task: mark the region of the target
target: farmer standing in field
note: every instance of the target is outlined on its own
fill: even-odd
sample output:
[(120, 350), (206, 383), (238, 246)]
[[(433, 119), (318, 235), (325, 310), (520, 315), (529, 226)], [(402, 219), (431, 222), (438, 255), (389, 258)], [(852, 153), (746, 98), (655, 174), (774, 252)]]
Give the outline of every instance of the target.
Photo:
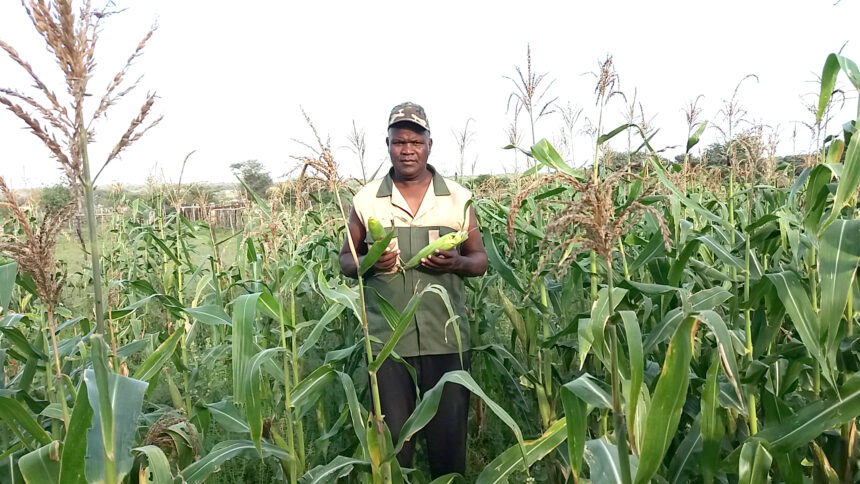
[[(472, 193), (457, 183), (445, 179), (427, 162), (432, 146), (427, 116), (421, 106), (407, 102), (393, 107), (389, 118), (387, 143), (392, 167), (384, 178), (370, 182), (355, 195), (349, 221), (349, 233), (361, 260), (374, 240), (367, 233), (368, 218), (375, 217), (387, 228), (395, 227), (393, 243), (365, 275), (367, 316), (370, 335), (382, 342), (371, 344), (376, 355), (393, 332), (377, 305), (374, 290), (401, 312), (411, 297), (429, 284), (439, 284), (447, 290), (456, 319), (449, 323), (450, 315), (440, 296), (430, 292), (424, 294), (412, 321), (395, 347), (395, 352), (415, 369), (418, 389), (422, 394), (431, 389), (446, 372), (470, 368), (470, 326), (466, 315), (464, 277), (483, 275), (487, 268), (487, 257), (472, 208), (465, 210)], [(423, 431), (426, 437), (431, 474), (434, 478), (452, 472), (464, 473), (470, 391), (461, 385), (448, 383), (444, 389), (436, 415)], [(415, 384), (405, 366), (388, 358), (377, 373), (382, 412), (395, 444), (404, 423), (414, 410), (416, 401)], [(398, 257), (406, 262), (428, 244), (441, 236), (464, 228), (464, 221), (471, 232), (465, 242), (453, 250), (440, 250), (424, 259), (417, 268), (400, 273), (396, 272)], [(357, 278), (357, 268), (346, 240), (339, 258), (343, 274)], [(414, 439), (407, 442), (397, 457), (401, 466), (411, 467), (414, 450)]]

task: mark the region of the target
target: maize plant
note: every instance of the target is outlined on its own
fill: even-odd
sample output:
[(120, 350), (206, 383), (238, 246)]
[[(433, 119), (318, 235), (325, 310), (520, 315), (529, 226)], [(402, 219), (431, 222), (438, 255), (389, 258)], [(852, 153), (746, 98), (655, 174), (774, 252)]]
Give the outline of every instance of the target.
[[(437, 239), (401, 267), (409, 271), (435, 250), (452, 250), (469, 237), (482, 237), (492, 269), (486, 276), (466, 281), (471, 350), (472, 370), (449, 372), (418, 400), (397, 439), (393, 439), (380, 408), (375, 373), (387, 359), (402, 360), (394, 349), (428, 293), (450, 306), (444, 287), (428, 285), (399, 308), (379, 296), (376, 301), (393, 332), (376, 355), (370, 349), (362, 277), (391, 244), (395, 232), (370, 219), (371, 245), (361, 261), (355, 253), (358, 279), (343, 279), (338, 262), (354, 180), (343, 179), (327, 143), (305, 158), (295, 189), (257, 194), (245, 184), (241, 223), (228, 229), (212, 218), (188, 219), (181, 203), (191, 194), (180, 184), (152, 184), (145, 198), (118, 197), (107, 219), (86, 221), (90, 240), (85, 264), (79, 240), (63, 235), (74, 207), (53, 214), (25, 208), (0, 177), (0, 448), (0, 482), (37, 483), (430, 482), (421, 450), (414, 468), (401, 467), (395, 457), (435, 416), (446, 384), (462, 385), (472, 392), (467, 474), (442, 476), (431, 482), (661, 483), (858, 482), (857, 418), (860, 413), (860, 325), (858, 299), (860, 148), (854, 119), (819, 147), (820, 160), (785, 181), (777, 177), (791, 167), (760, 168), (774, 155), (745, 137), (734, 137), (729, 172), (705, 177), (688, 161), (706, 125), (689, 123), (684, 166), (663, 164), (647, 129), (629, 122), (604, 134), (603, 105), (616, 90), (611, 57), (602, 66), (595, 162), (602, 147), (621, 132), (641, 140), (642, 170), (614, 171), (608, 162), (575, 169), (544, 139), (523, 150), (533, 166), (525, 175), (488, 177), (488, 193), (475, 180), (473, 206), (482, 231), (455, 231)], [(860, 90), (857, 64), (835, 53), (825, 59), (817, 117), (823, 116), (840, 75)], [(68, 2), (58, 1), (60, 17), (74, 16)], [(4, 90), (0, 98), (27, 101)]]

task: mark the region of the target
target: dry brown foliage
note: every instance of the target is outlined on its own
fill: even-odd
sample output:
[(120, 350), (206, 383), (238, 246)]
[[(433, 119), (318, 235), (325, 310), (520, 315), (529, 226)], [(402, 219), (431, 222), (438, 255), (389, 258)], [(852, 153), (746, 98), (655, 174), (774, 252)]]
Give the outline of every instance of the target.
[(596, 105), (606, 101), (613, 96), (621, 93), (617, 88), (620, 83), (619, 78), (614, 66), (612, 56), (608, 55), (604, 61), (599, 64), (598, 72), (594, 74), (597, 78), (597, 83), (595, 87)]
[(145, 435), (144, 440), (144, 445), (154, 445), (158, 447), (169, 457), (176, 457), (179, 453), (176, 442), (170, 432), (171, 428), (178, 425), (182, 426), (185, 430), (190, 439), (188, 442), (194, 458), (198, 458), (198, 437), (194, 427), (185, 417), (175, 417), (165, 414), (160, 417), (150, 428)]
[[(137, 81), (127, 88), (121, 88), (132, 62), (141, 55), (146, 43), (154, 33), (156, 26), (151, 27), (124, 66), (111, 80), (89, 120), (85, 120), (84, 106), (86, 97), (90, 95), (87, 85), (96, 65), (94, 55), (99, 36), (100, 21), (111, 15), (110, 11), (93, 9), (90, 0), (86, 0), (76, 13), (71, 0), (22, 0), (23, 5), (28, 17), (55, 59), (66, 80), (66, 95), (59, 95), (45, 84), (29, 63), (9, 44), (0, 39), (0, 48), (30, 76), (36, 93), (32, 95), (10, 88), (0, 87), (0, 103), (21, 120), (33, 135), (40, 139), (60, 165), (71, 185), (76, 198), (80, 193), (83, 169), (82, 159), (84, 155), (82, 139), (94, 139), (93, 122), (103, 116), (107, 110), (136, 87)], [(101, 167), (98, 174), (125, 149), (160, 121), (160, 117), (151, 123), (145, 124), (156, 97), (154, 93), (147, 95), (138, 115), (134, 118)]]
[[(569, 200), (552, 199), (551, 203), (562, 206), (560, 210), (554, 210), (555, 216), (549, 220), (545, 228), (545, 236), (541, 244), (541, 266), (536, 273), (540, 273), (544, 265), (557, 251), (573, 251), (563, 257), (556, 270), (563, 276), (579, 251), (592, 250), (607, 260), (611, 260), (611, 254), (620, 237), (631, 229), (646, 212), (655, 216), (668, 251), (670, 243), (669, 232), (659, 212), (654, 208), (639, 201), (648, 193), (643, 193), (625, 207), (617, 210), (614, 204), (617, 183), (623, 176), (632, 176), (620, 171), (596, 182), (591, 177), (587, 183), (567, 174), (559, 173), (548, 175), (531, 183), (515, 195), (509, 215), (507, 228), (510, 245), (514, 245), (514, 221), (522, 203), (530, 194), (539, 188), (558, 182), (568, 185), (579, 196)], [(551, 247), (550, 252), (545, 252), (547, 247)]]
[(299, 180), (309, 177), (315, 176), (327, 182), (332, 190), (339, 189), (343, 181), (339, 177), (337, 164), (333, 156), (329, 140), (324, 143), (308, 114), (302, 108), (302, 113), (316, 140), (316, 147), (300, 141), (300, 143), (312, 152), (313, 156), (294, 157), (302, 163), (302, 175)]
[(19, 271), (29, 273), (33, 278), (40, 298), (48, 307), (51, 314), (59, 299), (59, 295), (65, 282), (65, 274), (58, 273), (56, 265), (55, 252), (58, 237), (76, 207), (74, 202), (59, 210), (46, 214), (38, 227), (34, 227), (30, 219), (17, 202), (14, 195), (5, 182), (4, 178), (0, 176), (0, 192), (5, 200), (0, 202), (0, 206), (9, 209), (24, 235), (0, 233), (0, 252), (7, 255), (17, 262)]

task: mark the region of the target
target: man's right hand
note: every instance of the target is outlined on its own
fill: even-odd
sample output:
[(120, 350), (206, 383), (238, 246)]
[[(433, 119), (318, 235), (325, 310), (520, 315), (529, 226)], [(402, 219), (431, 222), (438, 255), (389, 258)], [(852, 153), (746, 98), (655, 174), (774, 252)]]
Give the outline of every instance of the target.
[(397, 263), (401, 251), (396, 246), (396, 242), (392, 240), (392, 241), (386, 249), (385, 251), (376, 262), (373, 267), (376, 272), (383, 273), (391, 271)]

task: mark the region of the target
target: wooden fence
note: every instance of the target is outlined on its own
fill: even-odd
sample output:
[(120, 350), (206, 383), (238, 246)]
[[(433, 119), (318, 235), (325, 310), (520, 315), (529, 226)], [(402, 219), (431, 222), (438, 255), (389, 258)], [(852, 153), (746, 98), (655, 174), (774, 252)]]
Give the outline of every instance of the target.
[[(182, 206), (180, 209), (183, 216), (189, 221), (194, 222), (202, 220), (208, 215), (208, 223), (213, 223), (217, 227), (229, 228), (231, 230), (236, 230), (244, 226), (244, 219), (245, 205), (234, 204), (232, 205), (213, 205), (202, 207), (198, 205), (194, 205)], [(96, 212), (96, 218), (99, 224), (103, 224), (117, 214), (115, 210), (99, 207)], [(153, 224), (156, 222), (156, 213), (153, 211), (138, 214), (138, 222)], [(76, 216), (81, 224), (86, 223), (86, 214), (80, 213)], [(148, 216), (146, 220), (143, 219), (144, 215)], [(71, 225), (75, 221), (70, 221)]]

